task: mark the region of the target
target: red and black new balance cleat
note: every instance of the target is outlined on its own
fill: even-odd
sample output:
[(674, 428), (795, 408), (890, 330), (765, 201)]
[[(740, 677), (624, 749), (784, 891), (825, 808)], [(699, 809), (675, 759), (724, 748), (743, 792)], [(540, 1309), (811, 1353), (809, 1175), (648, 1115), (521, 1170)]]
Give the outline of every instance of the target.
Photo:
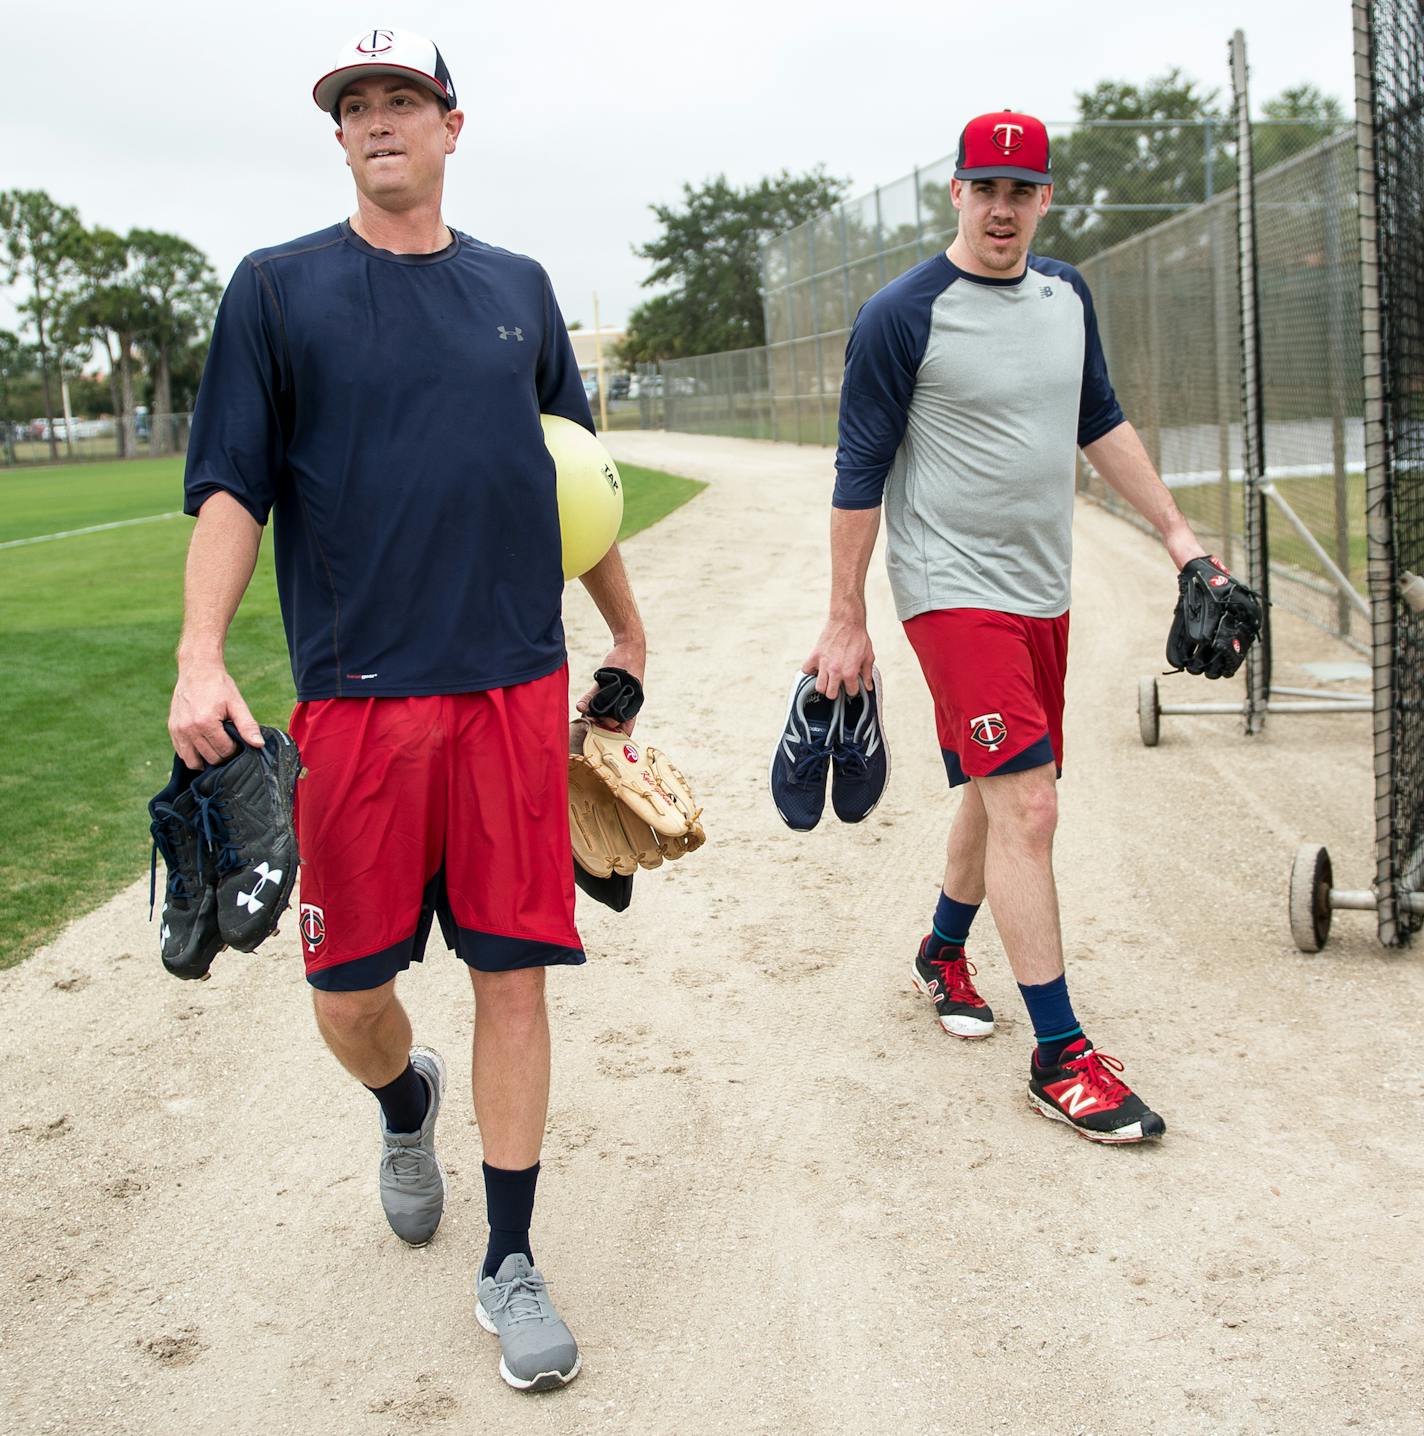
[(977, 972), (962, 948), (941, 943), (934, 933), (924, 937), (914, 962), (912, 980), (915, 989), (934, 1003), (942, 1029), (951, 1035), (966, 1039), (979, 1039), (991, 1035), (994, 1029), (992, 1010), (975, 989), (972, 978)]
[(1095, 1050), (1085, 1037), (1065, 1048), (1058, 1066), (1041, 1069), (1032, 1057), (1028, 1093), (1030, 1103), (1046, 1117), (1069, 1124), (1084, 1138), (1103, 1143), (1132, 1143), (1161, 1137), (1165, 1131), (1165, 1121), (1138, 1098), (1118, 1076), (1124, 1065), (1115, 1058)]

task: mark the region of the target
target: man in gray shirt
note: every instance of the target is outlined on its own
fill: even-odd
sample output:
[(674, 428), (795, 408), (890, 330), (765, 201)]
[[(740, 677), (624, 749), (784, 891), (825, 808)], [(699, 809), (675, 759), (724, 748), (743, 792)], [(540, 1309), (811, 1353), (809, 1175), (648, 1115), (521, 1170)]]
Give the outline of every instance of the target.
[(1049, 142), (1041, 121), (1006, 110), (974, 118), (963, 130), (951, 192), (961, 223), (951, 246), (884, 287), (861, 308), (847, 346), (831, 531), (831, 615), (803, 669), (829, 699), (871, 684), (874, 656), (866, 624), (864, 580), (884, 506), (888, 531), (887, 560), (896, 607), (933, 693), (939, 739), (951, 786), (967, 785), (949, 837), (945, 878), (931, 928), (914, 961), (914, 983), (935, 1005), (944, 1031), (967, 1039), (991, 1035), (993, 1014), (975, 989), (964, 948), (974, 916), (986, 895), (1038, 1039), (1030, 1066), (1029, 1097), (1038, 1110), (1098, 1142), (1133, 1142), (1162, 1136), (1166, 1124), (1120, 1079), (1121, 1064), (1094, 1049), (1078, 1022), (1067, 993), (1052, 857), (1067, 651), (1075, 447), (1081, 447), (1096, 470), (1157, 529), (1177, 567), (1205, 554), (1119, 407), (1109, 381), (1088, 288), (1072, 266), (1028, 253), (1052, 194)]

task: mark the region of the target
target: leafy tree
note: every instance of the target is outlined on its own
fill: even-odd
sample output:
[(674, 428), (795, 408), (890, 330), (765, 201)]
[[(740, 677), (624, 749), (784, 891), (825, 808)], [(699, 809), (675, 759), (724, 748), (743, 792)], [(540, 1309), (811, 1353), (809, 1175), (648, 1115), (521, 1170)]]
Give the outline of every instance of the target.
[[(1205, 90), (1176, 67), (1140, 86), (1108, 79), (1077, 95), (1079, 125), (1053, 145), (1054, 207), (1041, 226), (1034, 248), (1074, 263), (1170, 217), (1170, 209), (1103, 209), (1115, 205), (1178, 206), (1202, 202), (1209, 188), (1216, 193), (1234, 181), (1230, 117), (1216, 90)], [(1137, 121), (1141, 124), (1092, 125), (1092, 121)], [(1209, 119), (1214, 122), (1209, 132), (1194, 122)]]
[(126, 241), (135, 262), (134, 281), (145, 302), (142, 329), (138, 338), (152, 365), (152, 452), (165, 453), (171, 449), (172, 384), (175, 361), (194, 339), (210, 329), (221, 290), (211, 264), (200, 249), (175, 235), (140, 229), (131, 230)]
[(783, 171), (741, 190), (721, 175), (696, 187), (684, 184), (682, 206), (651, 205), (663, 233), (634, 252), (654, 265), (643, 287), (668, 286), (668, 292), (655, 296), (632, 312), (620, 351), (621, 360), (631, 363), (759, 346), (765, 343), (764, 313), (759, 284), (759, 243), (833, 207), (845, 194), (849, 183), (818, 168), (801, 175)]
[[(1054, 204), (1035, 237), (1035, 250), (1075, 263), (1171, 217), (1172, 208), (1116, 209), (1112, 206), (1191, 206), (1235, 183), (1234, 124), (1228, 101), (1174, 67), (1141, 85), (1108, 79), (1077, 95), (1078, 112), (1076, 128), (1053, 144)], [(1265, 103), (1254, 131), (1254, 153), (1258, 174), (1340, 129), (1346, 119), (1340, 102), (1309, 84), (1300, 84)], [(926, 228), (957, 229), (948, 186), (925, 186)], [(1210, 129), (1197, 122), (1211, 120)]]
[(3, 433), (3, 447), (6, 464), (13, 465), (16, 461), (14, 446), (14, 421), (23, 416), (12, 409), (12, 400), (19, 383), (34, 376), (37, 366), (37, 353), (14, 331), (0, 330), (0, 429)]
[(43, 386), (51, 459), (59, 458), (53, 424), (54, 398), (51, 382), (50, 326), (66, 302), (77, 275), (75, 257), (83, 241), (83, 229), (75, 209), (57, 204), (45, 191), (11, 190), (0, 194), (0, 232), (4, 246), (0, 267), (7, 284), (25, 283), (29, 293), (16, 306), (33, 326)]
[(1253, 152), (1257, 173), (1266, 170), (1339, 131), (1347, 125), (1347, 116), (1339, 99), (1324, 93), (1312, 84), (1304, 83), (1287, 89), (1262, 106), (1262, 118), (1273, 123), (1254, 125)]
[(133, 355), (137, 336), (146, 328), (148, 301), (136, 281), (128, 241), (112, 231), (98, 228), (88, 231), (78, 261), (81, 283), (66, 316), (67, 325), (90, 339), (105, 354), (113, 413), (118, 417), (118, 445), (121, 458), (128, 453), (131, 420), (135, 411)]

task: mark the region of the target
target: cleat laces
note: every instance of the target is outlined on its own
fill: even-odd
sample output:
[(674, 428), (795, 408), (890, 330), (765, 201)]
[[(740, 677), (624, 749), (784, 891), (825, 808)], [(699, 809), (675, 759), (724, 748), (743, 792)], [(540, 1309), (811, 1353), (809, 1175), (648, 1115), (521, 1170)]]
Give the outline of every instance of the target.
[(1063, 1065), (1065, 1070), (1072, 1070), (1080, 1076), (1093, 1094), (1100, 1098), (1105, 1110), (1119, 1105), (1124, 1097), (1132, 1095), (1130, 1088), (1115, 1075), (1124, 1071), (1121, 1060), (1092, 1048)]
[(977, 974), (977, 968), (966, 956), (958, 959), (928, 958), (929, 964), (940, 973), (946, 996), (952, 1001), (977, 1007), (986, 1005), (972, 984), (972, 977)]
[(185, 903), (195, 894), (189, 894), (176, 854), (176, 835), (172, 829), (172, 824), (182, 828), (188, 827), (188, 823), (170, 803), (155, 803), (153, 810), (154, 816), (150, 826), (153, 842), (151, 851), (149, 920), (152, 920), (156, 897), (156, 873), (157, 859), (161, 853), (169, 872), (165, 893)]
[(216, 871), (219, 877), (234, 871), (242, 866), (237, 837), (231, 830), (229, 813), (221, 797), (217, 795), (198, 795), (197, 799), (199, 824), (206, 844), (215, 857)]

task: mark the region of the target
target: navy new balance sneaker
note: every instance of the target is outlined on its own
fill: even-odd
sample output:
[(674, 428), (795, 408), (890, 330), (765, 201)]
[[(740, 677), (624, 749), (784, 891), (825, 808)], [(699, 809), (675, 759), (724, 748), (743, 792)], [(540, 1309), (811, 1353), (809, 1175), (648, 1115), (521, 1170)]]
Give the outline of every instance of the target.
[(842, 694), (838, 702), (838, 713), (831, 743), (832, 768), (831, 793), (833, 810), (843, 822), (857, 823), (869, 816), (883, 796), (890, 775), (890, 755), (883, 724), (883, 693), (879, 667), (873, 667), (873, 690), (862, 685), (857, 695)]
[(809, 831), (819, 823), (824, 807), (828, 765), (831, 758), (831, 739), (838, 712), (837, 704), (816, 691), (816, 674), (798, 673), (792, 683), (784, 728), (772, 756), (769, 769), (769, 785), (774, 804), (783, 821), (795, 831)]

